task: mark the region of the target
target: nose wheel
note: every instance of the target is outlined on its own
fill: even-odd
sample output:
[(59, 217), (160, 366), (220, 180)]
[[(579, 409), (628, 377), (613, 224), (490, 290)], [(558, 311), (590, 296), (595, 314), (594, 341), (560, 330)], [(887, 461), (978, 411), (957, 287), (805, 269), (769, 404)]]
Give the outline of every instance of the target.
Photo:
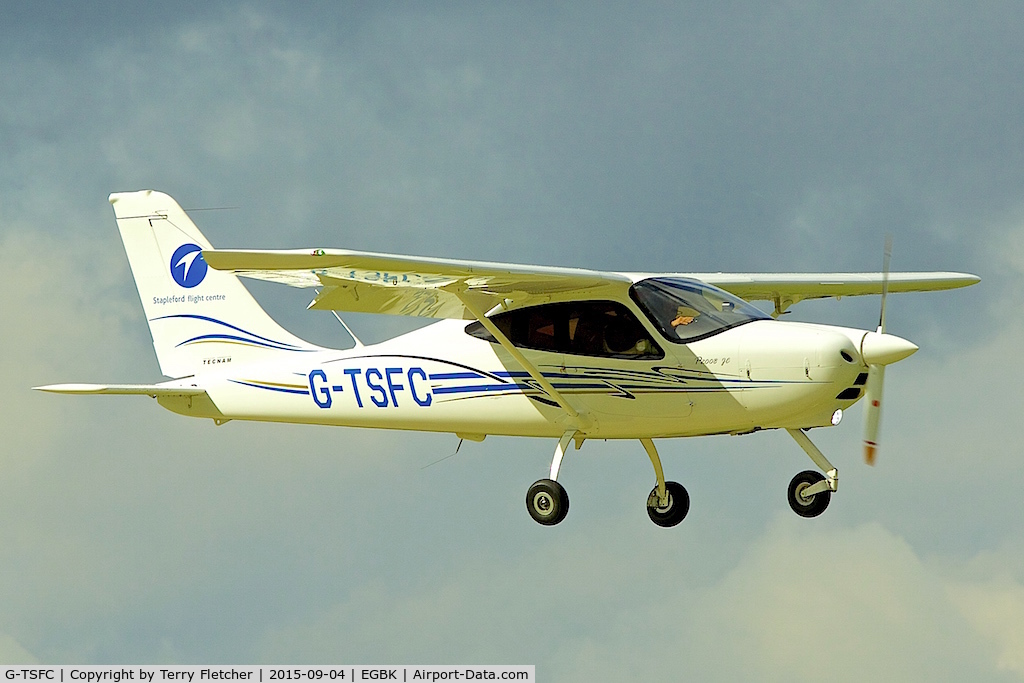
[(812, 492), (812, 487), (827, 480), (823, 475), (814, 471), (808, 470), (799, 473), (791, 481), (788, 491), (788, 497), (789, 503), (794, 512), (802, 517), (811, 518), (821, 515), (829, 505), (831, 494), (831, 490), (823, 490), (816, 493)]
[(792, 510), (801, 517), (810, 518), (821, 515), (829, 505), (831, 494), (838, 490), (838, 472), (810, 440), (804, 431), (797, 429), (786, 429), (789, 433), (813, 461), (825, 474), (811, 470), (802, 471), (792, 479), (788, 489), (788, 500)]

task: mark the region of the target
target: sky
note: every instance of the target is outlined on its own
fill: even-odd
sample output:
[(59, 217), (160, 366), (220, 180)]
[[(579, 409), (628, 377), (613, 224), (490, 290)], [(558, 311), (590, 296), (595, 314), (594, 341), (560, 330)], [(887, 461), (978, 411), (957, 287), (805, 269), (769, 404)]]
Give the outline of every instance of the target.
[[(538, 680), (863, 681), (1024, 680), (1024, 465), (1018, 444), (1024, 285), (1024, 5), (997, 1), (972, 4), (908, 2), (652, 3), (159, 3), (3, 3), (0, 21), (0, 663), (259, 663), (536, 664)], [(880, 460), (873, 469), (861, 462), (861, 409), (811, 436), (841, 472), (841, 486), (824, 516), (805, 521), (788, 510), (785, 487), (810, 462), (784, 432), (659, 441), (666, 472), (691, 492), (691, 514), (670, 531), (652, 525), (643, 507), (654, 476), (639, 442), (590, 442), (567, 456), (559, 478), (573, 501), (567, 520), (551, 529), (534, 524), (523, 507), (526, 488), (548, 470), (554, 442), (492, 437), (459, 449), (455, 436), (193, 420), (171, 414), (146, 397), (63, 397), (32, 392), (29, 387), (56, 382), (156, 382), (162, 379), (106, 195), (151, 187), (176, 197), (191, 214), (215, 247), (324, 247), (627, 271), (871, 271), (880, 269), (885, 234), (894, 235), (893, 269), (975, 272), (983, 282), (963, 291), (891, 296), (886, 325), (922, 349), (888, 371)], [(313, 342), (347, 347), (349, 338), (328, 313), (305, 311), (309, 292), (255, 282), (252, 291), (280, 323)], [(878, 297), (799, 303), (787, 318), (874, 328)], [(412, 329), (408, 320), (360, 315), (345, 318), (367, 342)]]

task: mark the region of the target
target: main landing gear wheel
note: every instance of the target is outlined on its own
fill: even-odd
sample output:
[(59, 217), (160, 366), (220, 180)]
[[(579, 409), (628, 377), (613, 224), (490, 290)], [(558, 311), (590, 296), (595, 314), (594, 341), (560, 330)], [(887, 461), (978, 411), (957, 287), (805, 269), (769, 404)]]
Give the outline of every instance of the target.
[(665, 485), (668, 495), (668, 503), (662, 507), (659, 500), (657, 485), (652, 491), (647, 500), (647, 511), (652, 521), (662, 527), (671, 527), (680, 523), (688, 513), (690, 502), (688, 493), (682, 485), (673, 481), (666, 481)]
[(565, 518), (569, 507), (569, 500), (565, 489), (556, 481), (549, 479), (541, 479), (533, 484), (529, 489), (526, 498), (527, 509), (531, 517), (540, 524), (548, 526), (557, 524)]
[(791, 481), (788, 491), (788, 499), (791, 507), (796, 514), (806, 518), (816, 517), (823, 513), (828, 506), (830, 501), (831, 491), (824, 491), (805, 497), (802, 492), (826, 478), (819, 472), (807, 470), (799, 473)]

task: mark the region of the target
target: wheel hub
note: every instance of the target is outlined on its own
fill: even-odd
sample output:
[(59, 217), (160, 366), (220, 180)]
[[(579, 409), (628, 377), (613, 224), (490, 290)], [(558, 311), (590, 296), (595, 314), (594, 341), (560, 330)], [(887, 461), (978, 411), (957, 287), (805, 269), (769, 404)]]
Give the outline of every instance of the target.
[(557, 524), (564, 518), (568, 510), (569, 502), (563, 487), (553, 480), (545, 480), (536, 481), (529, 489), (525, 500), (527, 509), (531, 517), (537, 522), (546, 526)]
[(804, 492), (810, 487), (810, 483), (801, 483), (796, 490), (796, 495), (798, 502), (808, 506), (812, 504), (815, 496), (806, 496)]

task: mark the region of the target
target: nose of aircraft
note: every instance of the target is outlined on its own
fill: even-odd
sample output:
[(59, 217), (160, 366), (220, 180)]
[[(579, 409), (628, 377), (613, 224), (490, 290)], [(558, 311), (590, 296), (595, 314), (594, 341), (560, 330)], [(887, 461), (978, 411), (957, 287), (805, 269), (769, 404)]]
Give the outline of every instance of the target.
[(860, 353), (866, 365), (887, 365), (902, 360), (916, 352), (919, 347), (909, 341), (897, 336), (878, 332), (866, 332), (861, 340)]

